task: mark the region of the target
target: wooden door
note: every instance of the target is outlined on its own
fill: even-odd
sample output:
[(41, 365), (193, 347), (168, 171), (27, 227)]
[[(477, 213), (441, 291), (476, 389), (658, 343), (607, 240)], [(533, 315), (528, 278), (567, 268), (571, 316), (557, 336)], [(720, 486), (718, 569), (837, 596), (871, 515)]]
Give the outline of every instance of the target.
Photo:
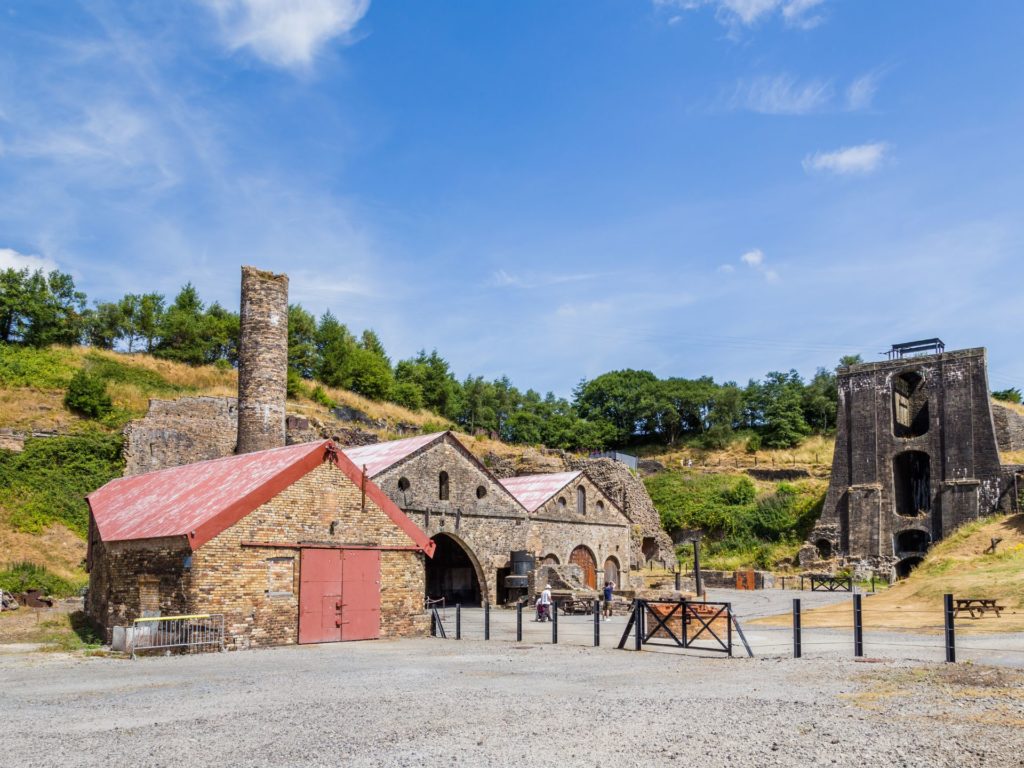
[(597, 585), (596, 576), (596, 560), (592, 552), (587, 547), (580, 545), (572, 551), (569, 562), (579, 566), (583, 572), (583, 579), (585, 584), (592, 589), (596, 589)]
[(299, 618), (299, 643), (337, 642), (342, 639), (341, 613), (342, 609), (341, 585), (342, 581), (341, 551), (329, 549), (303, 549), (301, 553), (300, 567)]
[(381, 608), (380, 591), (380, 550), (342, 550), (342, 574), (341, 591), (342, 595), (341, 622), (341, 641), (375, 639), (379, 637)]

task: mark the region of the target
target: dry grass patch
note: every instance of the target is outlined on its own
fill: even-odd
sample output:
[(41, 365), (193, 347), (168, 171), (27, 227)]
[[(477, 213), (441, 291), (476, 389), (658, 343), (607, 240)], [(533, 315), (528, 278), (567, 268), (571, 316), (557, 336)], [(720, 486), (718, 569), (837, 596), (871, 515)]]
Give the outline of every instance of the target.
[(658, 461), (670, 469), (685, 467), (691, 462), (693, 467), (710, 471), (734, 471), (738, 468), (750, 468), (754, 467), (770, 469), (801, 468), (816, 476), (830, 473), (834, 450), (834, 437), (816, 435), (808, 438), (795, 448), (773, 450), (763, 449), (753, 453), (748, 452), (744, 441), (738, 441), (721, 450), (706, 450), (696, 447), (689, 447), (677, 449), (667, 449), (663, 452), (643, 456)]
[(71, 582), (80, 582), (86, 580), (87, 576), (82, 566), (86, 553), (86, 542), (63, 525), (55, 524), (48, 527), (40, 534), (27, 533), (15, 530), (8, 521), (8, 513), (0, 507), (0, 567), (7, 563), (28, 562), (44, 564), (46, 568), (61, 578)]
[(40, 390), (29, 388), (0, 389), (0, 426), (20, 431), (54, 431), (67, 432), (82, 422), (81, 418), (67, 410), (63, 404), (64, 390)]

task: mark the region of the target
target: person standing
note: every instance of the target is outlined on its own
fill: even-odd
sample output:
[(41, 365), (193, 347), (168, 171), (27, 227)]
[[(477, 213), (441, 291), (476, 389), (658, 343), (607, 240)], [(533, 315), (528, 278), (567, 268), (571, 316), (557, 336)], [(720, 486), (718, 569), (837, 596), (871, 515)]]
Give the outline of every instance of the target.
[(541, 621), (550, 619), (552, 615), (551, 612), (552, 606), (551, 589), (550, 584), (546, 584), (540, 598), (541, 612), (544, 617)]
[(612, 614), (612, 608), (613, 592), (616, 585), (610, 580), (606, 580), (603, 591), (604, 595), (604, 621), (610, 621)]

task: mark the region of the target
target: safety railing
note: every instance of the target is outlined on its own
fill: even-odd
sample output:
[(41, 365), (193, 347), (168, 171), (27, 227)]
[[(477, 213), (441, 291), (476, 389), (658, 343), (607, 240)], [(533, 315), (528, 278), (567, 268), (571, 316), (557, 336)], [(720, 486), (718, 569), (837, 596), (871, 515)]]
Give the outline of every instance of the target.
[(132, 658), (144, 651), (181, 649), (191, 652), (218, 651), (224, 650), (224, 616), (220, 614), (195, 614), (193, 615), (167, 616), (135, 619), (132, 626), (128, 646)]

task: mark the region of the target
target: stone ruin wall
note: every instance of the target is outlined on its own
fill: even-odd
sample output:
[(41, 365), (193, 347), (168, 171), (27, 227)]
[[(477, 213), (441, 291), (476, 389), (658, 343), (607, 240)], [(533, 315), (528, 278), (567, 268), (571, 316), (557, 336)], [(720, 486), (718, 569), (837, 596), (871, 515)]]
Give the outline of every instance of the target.
[(243, 267), (241, 289), (238, 394), (238, 431), (237, 452), (241, 454), (285, 446), (285, 413), (288, 342), (288, 277), (248, 267)]
[(995, 400), (991, 400), (992, 412), (997, 441), (999, 450), (1004, 452), (1017, 451), (1024, 451), (1024, 416), (1011, 408)]

